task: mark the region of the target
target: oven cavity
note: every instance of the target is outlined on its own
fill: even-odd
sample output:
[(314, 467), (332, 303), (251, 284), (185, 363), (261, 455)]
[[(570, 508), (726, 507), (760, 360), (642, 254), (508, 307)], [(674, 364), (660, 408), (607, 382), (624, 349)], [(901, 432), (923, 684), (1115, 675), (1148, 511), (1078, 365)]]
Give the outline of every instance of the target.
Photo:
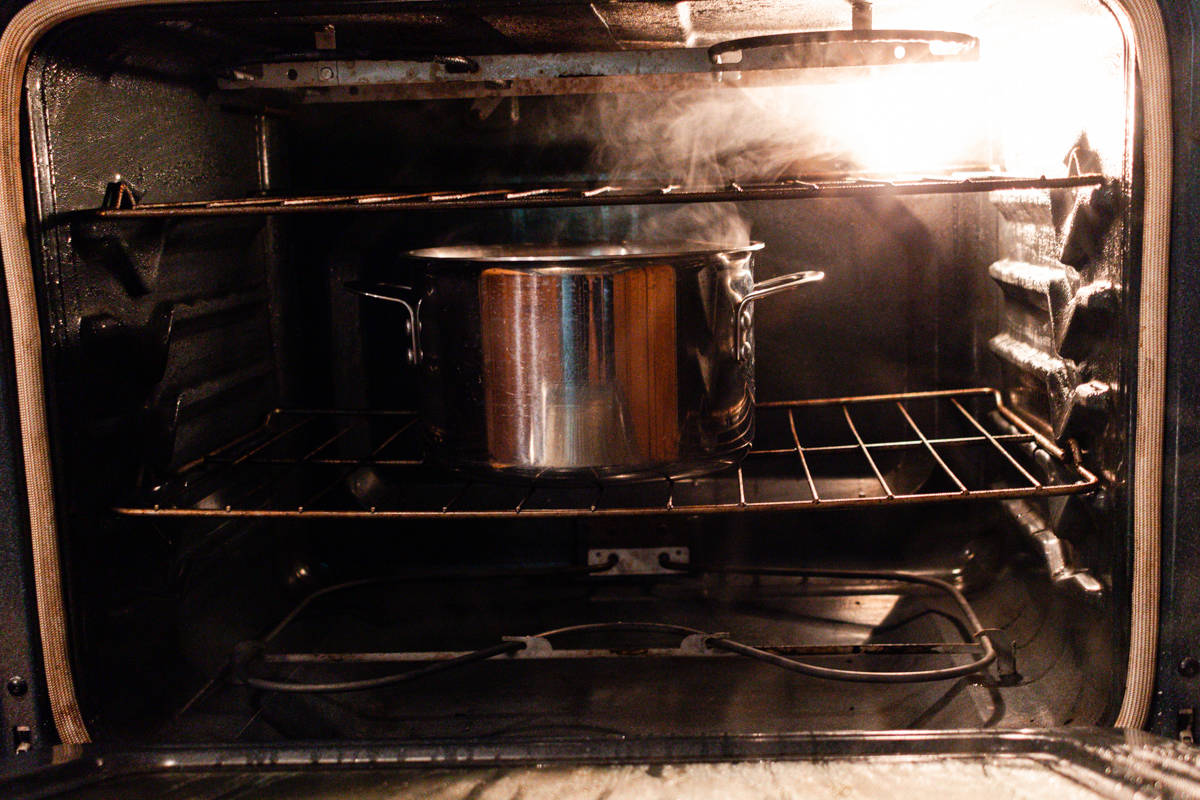
[(80, 703), (99, 738), (173, 742), (610, 736), (1106, 724), (1120, 706), (1127, 641), (1129, 437), (1136, 356), (1137, 154), (1129, 65), (1121, 29), (1099, 2), (1022, 0), (952, 13), (936, 4), (765, 4), (755, 13), (699, 0), (687, 3), (450, 7), (426, 2), (364, 12), (158, 9), (109, 13), (59, 27), (39, 45), (28, 76), (33, 247), (44, 335), (54, 480)]

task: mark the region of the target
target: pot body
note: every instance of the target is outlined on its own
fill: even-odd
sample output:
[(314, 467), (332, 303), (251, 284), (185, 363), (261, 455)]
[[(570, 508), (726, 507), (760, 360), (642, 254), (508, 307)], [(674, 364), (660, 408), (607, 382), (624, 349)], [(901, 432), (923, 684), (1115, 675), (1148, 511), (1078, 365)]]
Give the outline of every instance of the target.
[(433, 458), (455, 468), (523, 478), (593, 481), (683, 476), (708, 472), (737, 462), (747, 452), (754, 433), (754, 369), (752, 335), (753, 254), (761, 245), (727, 249), (676, 243), (656, 246), (595, 245), (554, 248), (513, 246), (435, 248), (409, 254), (422, 262), (421, 281), (409, 303), (417, 335), (411, 344), (420, 372), (422, 410)]

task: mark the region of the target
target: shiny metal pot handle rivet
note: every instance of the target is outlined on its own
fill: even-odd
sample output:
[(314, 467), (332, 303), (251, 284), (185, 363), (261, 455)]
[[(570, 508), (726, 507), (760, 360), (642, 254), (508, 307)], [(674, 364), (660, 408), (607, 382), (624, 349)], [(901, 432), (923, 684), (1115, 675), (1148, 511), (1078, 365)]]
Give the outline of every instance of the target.
[(739, 361), (748, 359), (752, 351), (749, 335), (752, 321), (751, 304), (755, 301), (779, 293), (790, 290), (805, 284), (823, 280), (826, 275), (822, 271), (801, 271), (780, 276), (757, 283), (752, 290), (742, 297), (737, 307), (735, 339), (737, 343), (736, 354)]
[(403, 327), (404, 334), (410, 338), (410, 345), (405, 352), (405, 359), (411, 366), (421, 362), (420, 333), (419, 313), (422, 299), (416, 297), (417, 291), (408, 285), (373, 282), (350, 281), (343, 284), (347, 290), (365, 297), (398, 303), (403, 306), (407, 314)]

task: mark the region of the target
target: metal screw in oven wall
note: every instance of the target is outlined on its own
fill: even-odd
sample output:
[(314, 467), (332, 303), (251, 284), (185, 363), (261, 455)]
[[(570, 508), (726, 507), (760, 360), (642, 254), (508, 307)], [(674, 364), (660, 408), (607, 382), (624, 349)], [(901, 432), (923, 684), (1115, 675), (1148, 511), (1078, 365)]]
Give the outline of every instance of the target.
[(28, 691), (28, 682), (23, 677), (17, 676), (13, 676), (7, 682), (7, 691), (13, 697), (23, 697)]
[(1200, 660), (1192, 656), (1188, 656), (1181, 659), (1178, 665), (1178, 671), (1183, 677), (1190, 678), (1197, 676), (1200, 672)]

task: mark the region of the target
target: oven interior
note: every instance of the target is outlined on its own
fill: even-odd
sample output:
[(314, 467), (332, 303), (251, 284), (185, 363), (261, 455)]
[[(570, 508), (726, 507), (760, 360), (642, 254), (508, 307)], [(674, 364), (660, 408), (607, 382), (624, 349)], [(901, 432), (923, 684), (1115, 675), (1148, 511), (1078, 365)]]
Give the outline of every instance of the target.
[[(1128, 439), (1136, 319), (1137, 113), (1121, 27), (1093, 0), (949, 4), (934, 2), (692, 2), (299, 5), (171, 8), (99, 15), (60, 26), (40, 42), (27, 78), (31, 218), (41, 305), (59, 528), (77, 694), (94, 740), (129, 742), (433, 739), (1085, 725), (1110, 723), (1122, 698), (1128, 623)], [(423, 463), (416, 369), (405, 361), (401, 314), (345, 291), (347, 280), (411, 281), (406, 250), (450, 243), (656, 240), (766, 243), (755, 264), (757, 280), (808, 267), (827, 274), (812, 290), (759, 302), (755, 313), (757, 434), (743, 465), (696, 479), (576, 486), (494, 483)], [(746, 72), (636, 71), (629, 59), (647, 49), (682, 56), (745, 37), (820, 30), (917, 32), (935, 40), (932, 63), (901, 63), (924, 39), (861, 38), (832, 67), (798, 45), (743, 49)], [(930, 30), (977, 36), (977, 51), (959, 59)], [(749, 69), (762, 53), (780, 55), (775, 69)]]

